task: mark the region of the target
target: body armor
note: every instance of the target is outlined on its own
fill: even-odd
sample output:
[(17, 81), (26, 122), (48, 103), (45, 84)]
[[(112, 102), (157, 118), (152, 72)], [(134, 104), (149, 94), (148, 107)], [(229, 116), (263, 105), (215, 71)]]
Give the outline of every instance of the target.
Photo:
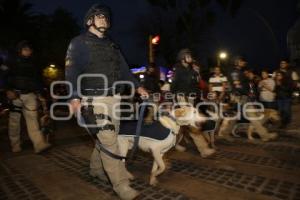
[(108, 39), (99, 39), (89, 35), (85, 35), (83, 38), (89, 53), (87, 67), (86, 65), (83, 73), (90, 74), (102, 74), (106, 76), (108, 81), (107, 88), (105, 87), (103, 79), (99, 78), (84, 78), (82, 81), (82, 90), (91, 89), (97, 90), (106, 89), (111, 88), (114, 82), (120, 80), (120, 59), (119, 50), (117, 46)]
[(38, 82), (39, 78), (38, 76), (38, 72), (31, 58), (26, 58), (18, 57), (14, 63), (12, 65), (11, 75), (9, 79), (10, 79), (9, 82), (12, 88), (24, 91), (34, 91), (38, 89)]

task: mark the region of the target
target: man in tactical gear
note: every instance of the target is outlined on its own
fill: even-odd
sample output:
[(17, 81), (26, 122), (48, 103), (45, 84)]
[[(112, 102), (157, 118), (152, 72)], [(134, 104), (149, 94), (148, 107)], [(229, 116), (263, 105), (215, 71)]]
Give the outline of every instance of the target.
[(39, 128), (37, 107), (38, 105), (37, 97), (35, 93), (40, 88), (40, 84), (38, 80), (40, 79), (39, 71), (34, 64), (32, 56), (32, 48), (30, 44), (25, 41), (18, 43), (17, 56), (10, 65), (10, 70), (9, 74), (8, 83), (10, 89), (7, 90), (7, 97), (11, 100), (12, 104), (9, 115), (9, 136), (13, 153), (14, 152), (21, 152), (20, 129), (20, 125), (21, 113), (23, 113), (26, 123), (29, 136), (33, 144), (35, 152), (39, 153), (49, 148), (50, 144), (46, 142), (44, 137)]
[[(171, 91), (176, 94), (177, 101), (180, 103), (189, 103), (194, 105), (194, 101), (195, 97), (199, 92), (198, 85), (199, 79), (198, 73), (193, 69), (192, 64), (194, 62), (191, 50), (187, 49), (183, 49), (179, 51), (177, 58), (177, 62), (178, 62), (175, 66), (175, 75), (171, 87)], [(181, 134), (175, 147), (176, 151), (185, 151), (186, 149), (185, 147), (179, 144), (183, 138), (186, 133), (191, 137), (193, 141), (200, 153), (202, 157), (207, 157), (215, 153), (214, 149), (209, 148), (208, 144), (203, 135), (199, 134), (195, 134), (195, 130), (194, 132), (190, 130), (191, 128), (186, 126), (182, 126), (181, 129), (182, 134)]]
[(177, 59), (178, 63), (175, 66), (175, 73), (173, 81), (172, 79), (171, 89), (172, 93), (173, 93), (177, 94), (177, 98), (178, 102), (189, 102), (194, 105), (194, 100), (195, 96), (199, 93), (198, 85), (199, 81), (198, 73), (193, 69), (192, 64), (194, 60), (193, 61), (192, 52), (188, 49), (182, 49), (178, 54)]
[[(91, 156), (90, 165), (90, 175), (102, 179), (108, 177), (113, 186), (114, 190), (121, 199), (130, 200), (138, 196), (138, 192), (129, 186), (129, 176), (124, 163), (116, 157), (119, 153), (119, 149), (117, 145), (117, 136), (119, 129), (119, 114), (116, 108), (119, 108), (120, 96), (115, 94), (113, 86), (114, 82), (121, 80), (131, 81), (141, 96), (148, 96), (148, 94), (133, 77), (125, 60), (117, 46), (106, 36), (106, 32), (110, 28), (111, 22), (110, 9), (104, 5), (96, 4), (89, 9), (85, 17), (84, 22), (87, 32), (74, 38), (71, 42), (68, 49), (66, 57), (66, 80), (71, 82), (73, 86), (73, 96), (70, 102), (73, 113), (77, 113), (81, 106), (85, 123), (92, 125), (96, 125), (97, 128), (89, 128), (89, 132), (95, 137), (96, 145)], [(80, 91), (77, 84), (78, 76), (88, 74), (89, 78), (83, 78), (80, 85)], [(106, 84), (102, 78), (96, 78), (90, 75), (104, 75), (107, 79)], [(80, 92), (83, 96), (79, 100)], [(87, 111), (87, 116), (84, 112)]]

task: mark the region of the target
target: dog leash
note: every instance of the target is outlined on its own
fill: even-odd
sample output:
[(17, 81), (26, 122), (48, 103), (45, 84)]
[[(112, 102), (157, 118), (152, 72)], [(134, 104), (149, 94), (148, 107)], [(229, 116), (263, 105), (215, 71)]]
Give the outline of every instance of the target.
[(139, 118), (137, 123), (136, 132), (134, 138), (134, 142), (133, 147), (130, 154), (130, 159), (133, 159), (135, 153), (138, 147), (140, 137), (141, 133), (143, 119), (146, 107), (147, 107), (147, 103), (149, 102), (149, 99), (144, 99), (142, 105), (141, 103), (141, 108), (139, 114)]
[[(132, 159), (136, 151), (138, 146), (141, 133), (143, 119), (148, 100), (144, 100), (141, 107), (139, 115), (138, 124), (137, 122), (136, 132), (134, 138), (134, 144), (129, 158)], [(128, 160), (128, 157), (121, 156), (113, 153), (106, 149), (101, 143), (97, 137), (97, 135), (91, 133), (89, 129), (86, 126), (85, 128), (90, 136), (95, 140), (95, 146), (98, 151), (102, 151), (103, 152), (109, 156), (115, 159), (122, 160)], [(85, 124), (85, 121), (81, 114), (80, 116), (78, 116), (80, 121), (84, 123), (82, 124)]]
[[(90, 136), (95, 142), (95, 147), (99, 152), (101, 151), (107, 155), (115, 159), (122, 160), (127, 160), (127, 157), (121, 156), (113, 153), (106, 149), (101, 143), (98, 138), (96, 134), (91, 133), (91, 132), (88, 127), (84, 127)], [(79, 122), (80, 120), (81, 124), (86, 124), (86, 123), (82, 115), (80, 115), (76, 117), (79, 117)]]

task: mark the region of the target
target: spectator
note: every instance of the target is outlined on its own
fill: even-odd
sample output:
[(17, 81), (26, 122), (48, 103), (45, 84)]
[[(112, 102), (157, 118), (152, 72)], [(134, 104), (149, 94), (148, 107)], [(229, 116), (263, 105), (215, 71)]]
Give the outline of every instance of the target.
[(286, 75), (285, 72), (277, 71), (275, 79), (276, 85), (275, 89), (277, 106), (279, 111), (281, 115), (281, 128), (286, 128), (286, 127), (291, 121), (291, 99), (293, 90), (292, 89), (292, 82), (288, 80), (288, 78), (284, 75)]
[(249, 69), (245, 69), (244, 72), (244, 73), (248, 80), (247, 82), (248, 86), (248, 100), (251, 101), (257, 101), (259, 96), (258, 91), (258, 86), (260, 79), (253, 71), (254, 70)]
[(290, 81), (291, 81), (291, 86), (293, 90), (297, 88), (299, 84), (299, 77), (296, 71), (295, 71), (290, 68), (289, 61), (288, 59), (284, 58), (285, 59), (281, 59), (280, 64), (280, 68), (274, 72), (273, 76), (274, 78), (277, 72), (282, 72), (284, 76), (284, 80), (285, 78)]
[(160, 88), (159, 83), (160, 79), (159, 75), (160, 75), (158, 67), (153, 63), (150, 63), (150, 64), (147, 68), (145, 75), (145, 77), (142, 83), (142, 85), (148, 92), (153, 94), (154, 93), (158, 93), (160, 92)]
[(262, 70), (261, 75), (262, 79), (259, 83), (258, 88), (259, 86), (259, 99), (263, 104), (265, 108), (269, 108), (274, 109), (275, 107), (274, 103), (275, 99), (275, 95), (276, 95), (274, 91), (275, 87), (275, 82), (271, 77), (270, 79), (269, 74), (267, 70)]
[(213, 97), (215, 97), (214, 99), (218, 102), (222, 101), (225, 95), (227, 81), (227, 77), (222, 74), (221, 72), (221, 68), (219, 67), (215, 67), (214, 69), (214, 73), (209, 79), (209, 92), (212, 93), (213, 93)]
[(196, 73), (197, 77), (197, 81), (198, 83), (201, 79), (201, 75), (200, 72), (201, 68), (200, 63), (199, 63), (195, 60), (193, 60), (192, 65), (191, 63), (192, 68)]
[(231, 86), (232, 93), (232, 97), (234, 97), (237, 102), (243, 103), (247, 101), (248, 97), (249, 87), (248, 83), (247, 78), (243, 72), (243, 71), (247, 65), (247, 61), (242, 57), (237, 57), (235, 60), (235, 64), (234, 68), (231, 72), (229, 78)]
[[(256, 78), (254, 73), (250, 70), (243, 70), (246, 66), (247, 63), (244, 58), (238, 58), (235, 63), (235, 67), (231, 73), (232, 93), (233, 93), (232, 100), (234, 102), (240, 105), (243, 105), (249, 101), (251, 101), (255, 100), (256, 96)], [(242, 110), (245, 111), (248, 118), (250, 124), (255, 128), (257, 133), (261, 138), (263, 141), (267, 141), (271, 139), (277, 138), (277, 134), (273, 133), (269, 133), (268, 131), (263, 125), (260, 121), (256, 119), (257, 113), (253, 112), (247, 112), (247, 110)], [(251, 105), (246, 107), (249, 109), (255, 109), (255, 106)]]

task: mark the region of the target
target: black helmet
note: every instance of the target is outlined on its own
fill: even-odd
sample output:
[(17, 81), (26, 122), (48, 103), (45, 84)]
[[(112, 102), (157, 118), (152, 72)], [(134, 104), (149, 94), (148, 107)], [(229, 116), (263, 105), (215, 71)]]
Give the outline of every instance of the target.
[(104, 15), (107, 21), (109, 26), (110, 26), (111, 22), (111, 12), (110, 8), (102, 4), (95, 4), (90, 7), (90, 8), (87, 12), (84, 19), (84, 26), (87, 27), (87, 22), (93, 17), (97, 15)]
[(186, 58), (184, 57), (187, 55), (192, 55), (192, 51), (189, 49), (188, 48), (180, 50), (177, 56), (177, 61), (180, 61)]

